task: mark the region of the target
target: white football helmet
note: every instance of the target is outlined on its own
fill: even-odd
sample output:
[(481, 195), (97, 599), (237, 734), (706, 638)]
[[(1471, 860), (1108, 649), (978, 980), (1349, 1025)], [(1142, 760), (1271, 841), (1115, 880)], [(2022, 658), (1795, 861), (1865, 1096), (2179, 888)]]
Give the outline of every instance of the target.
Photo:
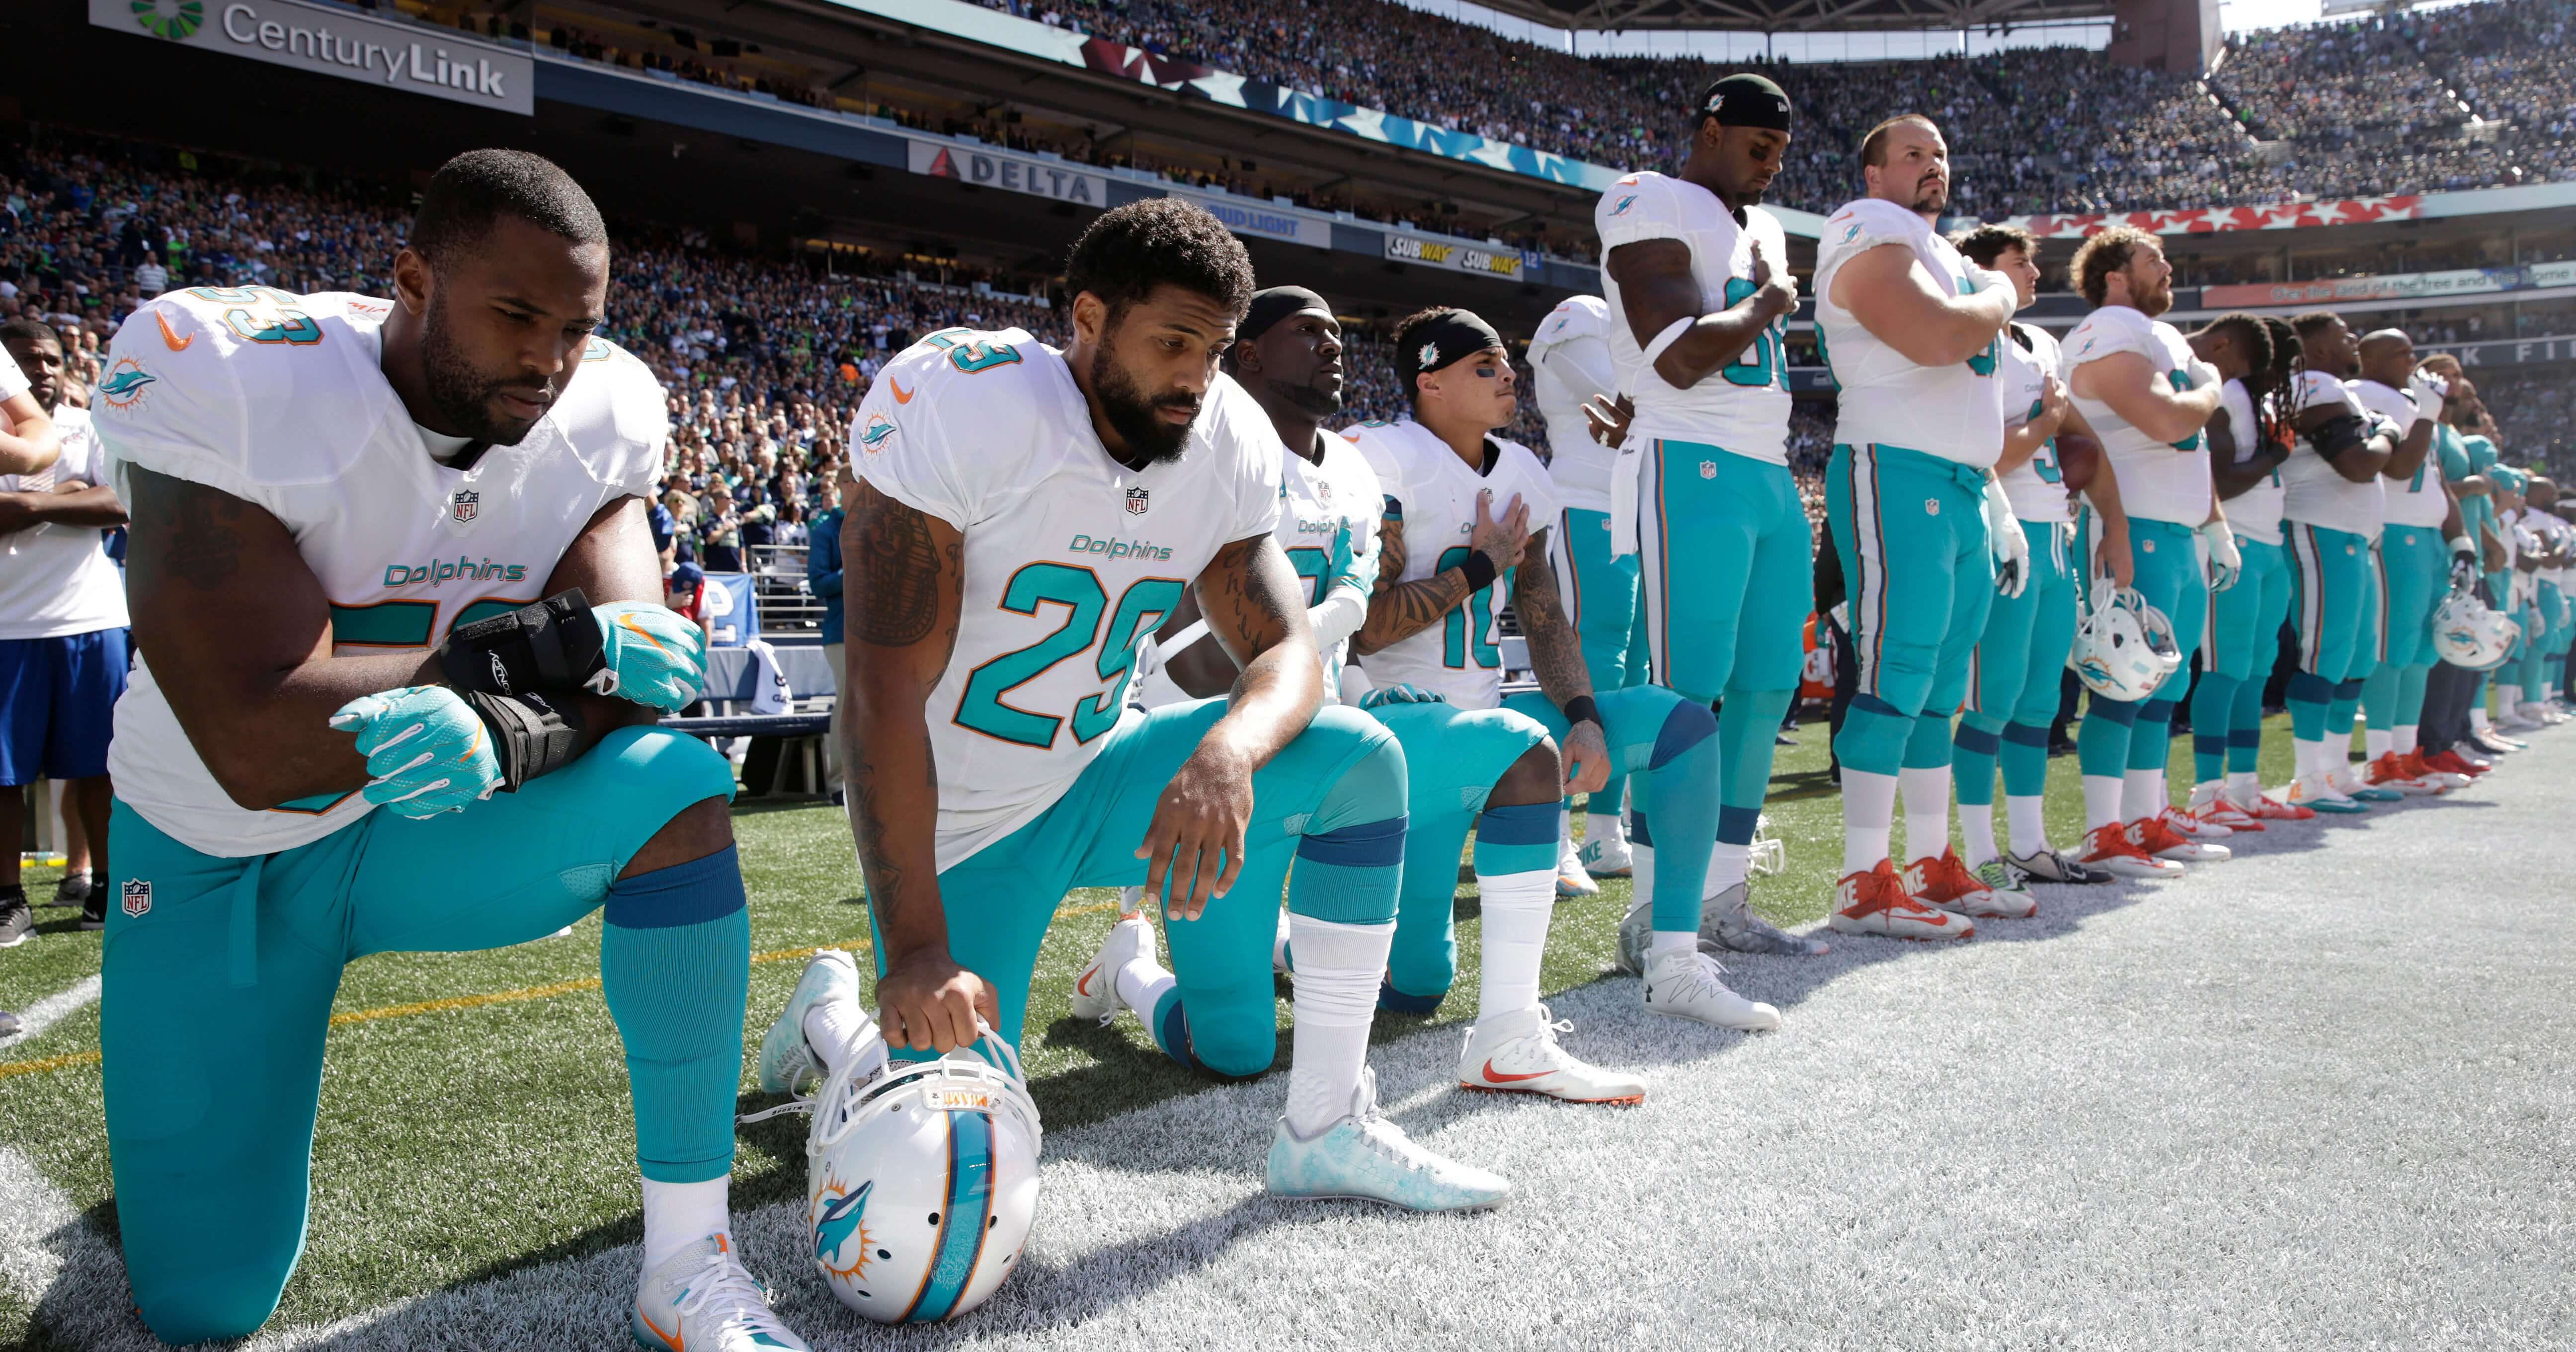
[(1785, 846), (1783, 840), (1774, 832), (1772, 821), (1766, 812), (1758, 816), (1753, 838), (1749, 845), (1748, 870), (1751, 875), (1777, 875), (1785, 868)]
[(2087, 688), (2105, 698), (2130, 703), (2146, 699), (2183, 661), (2169, 620), (2133, 589), (2120, 589), (2108, 578), (2096, 580), (2090, 602), (2082, 615), (2067, 662)]
[(818, 1272), (837, 1299), (872, 1321), (887, 1324), (939, 1321), (972, 1310), (988, 1299), (1015, 1268), (1032, 1227), (1039, 1191), (1040, 1122), (1013, 1049), (987, 1028), (975, 1045), (927, 1062), (888, 1063), (881, 1043), (854, 1051), (817, 1094), (808, 1141), (808, 1217)]
[(2469, 588), (2453, 588), (2437, 611), (2433, 621), (2433, 640), (2438, 654), (2444, 662), (2474, 671), (2490, 671), (2504, 664), (2523, 635), (2519, 624), (2507, 616), (2491, 609)]

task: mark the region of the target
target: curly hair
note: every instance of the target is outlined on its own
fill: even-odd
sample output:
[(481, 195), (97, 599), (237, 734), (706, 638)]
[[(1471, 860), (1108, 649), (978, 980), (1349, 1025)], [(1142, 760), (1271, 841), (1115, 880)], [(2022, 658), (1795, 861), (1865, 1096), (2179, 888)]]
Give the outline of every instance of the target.
[(2028, 260), (2036, 263), (2040, 257), (2036, 237), (2026, 229), (2002, 223), (1989, 223), (1979, 225), (1953, 238), (1951, 242), (1962, 254), (1981, 267), (1992, 268), (2006, 249), (2019, 249)]
[(1255, 288), (1252, 264), (1240, 241), (1208, 211), (1181, 198), (1149, 198), (1105, 212), (1088, 226), (1073, 246), (1066, 263), (1066, 286), (1073, 294), (1090, 293), (1108, 305), (1112, 328), (1127, 307), (1142, 301), (1159, 285), (1175, 285), (1210, 298), (1240, 319)]
[(2104, 306), (2109, 276), (2127, 267), (2140, 247), (2161, 250), (2161, 243), (2155, 235), (2132, 226), (2114, 224), (2089, 236), (2077, 250), (2069, 264), (2069, 275), (2089, 306), (2097, 308)]

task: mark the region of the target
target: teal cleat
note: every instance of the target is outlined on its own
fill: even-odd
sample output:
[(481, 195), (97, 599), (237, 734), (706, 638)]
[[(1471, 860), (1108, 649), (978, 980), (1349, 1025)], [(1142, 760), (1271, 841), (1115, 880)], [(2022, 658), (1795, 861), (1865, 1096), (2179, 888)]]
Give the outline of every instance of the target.
[(1364, 1070), (1351, 1112), (1314, 1137), (1300, 1139), (1284, 1119), (1278, 1125), (1267, 1163), (1267, 1183), (1270, 1194), (1284, 1198), (1361, 1200), (1381, 1203), (1419, 1212), (1454, 1212), (1489, 1209), (1508, 1197), (1511, 1184), (1495, 1174), (1446, 1159), (1412, 1142), (1399, 1126), (1377, 1114), (1374, 1072)]
[(804, 1036), (805, 1013), (820, 1000), (845, 998), (855, 1002), (859, 997), (859, 974), (852, 956), (840, 950), (824, 949), (810, 959), (786, 1005), (762, 1038), (759, 1056), (759, 1084), (768, 1093), (793, 1093), (809, 1078), (823, 1075), (823, 1066)]

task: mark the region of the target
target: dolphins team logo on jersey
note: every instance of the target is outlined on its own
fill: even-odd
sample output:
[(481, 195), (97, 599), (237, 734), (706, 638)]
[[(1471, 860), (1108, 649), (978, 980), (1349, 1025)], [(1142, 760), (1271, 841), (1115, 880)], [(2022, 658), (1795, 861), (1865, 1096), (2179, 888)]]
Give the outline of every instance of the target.
[(1637, 194), (1629, 194), (1621, 199), (1609, 214), (1613, 218), (1622, 215), (1632, 207), (1637, 199)]
[(130, 411), (142, 401), (146, 388), (158, 379), (131, 357), (119, 357), (99, 386), (101, 398), (110, 408), (120, 411)]
[(1148, 511), (1150, 504), (1150, 491), (1143, 486), (1128, 488), (1125, 493), (1125, 507), (1128, 514), (1135, 515), (1143, 515)]
[(860, 437), (864, 451), (873, 454), (881, 452), (887, 442), (897, 434), (898, 428), (883, 413), (871, 413)]
[(459, 488), (451, 497), (451, 517), (459, 525), (468, 524), (475, 520), (479, 512), (479, 491)]

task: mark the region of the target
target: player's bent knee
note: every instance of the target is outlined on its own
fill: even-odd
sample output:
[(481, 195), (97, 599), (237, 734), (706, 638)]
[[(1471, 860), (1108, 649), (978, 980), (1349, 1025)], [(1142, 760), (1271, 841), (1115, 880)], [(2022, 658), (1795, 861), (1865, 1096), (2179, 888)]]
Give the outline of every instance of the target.
[(1345, 767), (1324, 794), (1308, 833), (1404, 817), (1407, 799), (1407, 768), (1403, 750), (1395, 737), (1383, 724), (1354, 709), (1333, 705), (1321, 710), (1300, 740), (1317, 737), (1328, 743), (1347, 743), (1347, 750), (1335, 756)]
[(1516, 806), (1556, 802), (1561, 798), (1564, 781), (1561, 756), (1553, 740), (1543, 738), (1539, 743), (1522, 753), (1497, 780), (1488, 797), (1488, 806)]

